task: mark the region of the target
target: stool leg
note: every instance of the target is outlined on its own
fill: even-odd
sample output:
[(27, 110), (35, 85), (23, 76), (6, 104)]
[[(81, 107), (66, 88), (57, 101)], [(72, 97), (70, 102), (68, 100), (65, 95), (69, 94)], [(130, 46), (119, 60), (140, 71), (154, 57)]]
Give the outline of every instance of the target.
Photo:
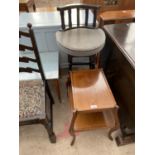
[(100, 66), (100, 53), (97, 53), (96, 56), (96, 68), (99, 68)]
[(110, 130), (108, 134), (109, 139), (112, 140), (113, 140), (112, 135), (112, 133), (118, 129), (120, 125), (119, 125), (118, 112), (118, 107), (117, 107), (113, 109), (115, 121), (115, 126), (112, 128)]
[(90, 69), (94, 69), (95, 67), (95, 61), (96, 55), (91, 55), (93, 56), (89, 56), (89, 65)]
[(77, 111), (75, 112), (73, 112), (73, 116), (71, 122), (71, 124), (69, 130), (70, 134), (73, 138), (70, 145), (73, 146), (75, 141), (76, 137), (74, 130), (74, 126), (75, 120), (77, 116)]
[(61, 99), (60, 86), (59, 81), (60, 80), (56, 79), (54, 80), (57, 93), (58, 97), (58, 98), (61, 104)]
[(68, 55), (69, 68), (69, 70), (72, 70), (72, 56), (70, 55)]

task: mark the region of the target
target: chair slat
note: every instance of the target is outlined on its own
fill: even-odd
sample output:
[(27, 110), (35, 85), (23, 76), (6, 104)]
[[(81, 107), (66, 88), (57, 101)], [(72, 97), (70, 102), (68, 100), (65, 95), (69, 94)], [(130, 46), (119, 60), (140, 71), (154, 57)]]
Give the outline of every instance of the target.
[(26, 57), (19, 57), (19, 62), (23, 62), (28, 63), (29, 61), (36, 62), (37, 62), (37, 60), (32, 58)]
[(71, 9), (68, 10), (69, 22), (69, 28), (72, 28), (72, 22), (71, 13)]
[(85, 25), (87, 28), (88, 24), (88, 10), (89, 12), (88, 8), (86, 8), (85, 13)]
[(19, 67), (19, 72), (28, 72), (29, 73), (36, 72), (40, 73), (39, 69), (36, 69), (28, 67), (24, 68), (25, 67)]
[(60, 11), (61, 18), (62, 28), (64, 31), (65, 27), (64, 15), (64, 11), (62, 11), (64, 10)]
[(79, 27), (80, 23), (80, 10), (81, 9), (77, 8), (77, 27)]
[(25, 51), (26, 49), (29, 50), (33, 51), (34, 50), (33, 47), (31, 47), (24, 45), (20, 44), (19, 47), (20, 52), (21, 51)]
[(97, 9), (93, 9), (94, 18), (93, 19), (93, 27), (96, 27), (96, 19), (97, 13)]
[(21, 39), (21, 36), (30, 37), (30, 34), (26, 32), (19, 31), (19, 36)]

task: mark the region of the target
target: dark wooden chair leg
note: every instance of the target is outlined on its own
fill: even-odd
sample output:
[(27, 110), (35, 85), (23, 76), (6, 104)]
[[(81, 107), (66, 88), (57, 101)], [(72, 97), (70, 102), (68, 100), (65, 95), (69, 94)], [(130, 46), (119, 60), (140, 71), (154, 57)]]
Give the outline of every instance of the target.
[(53, 131), (53, 124), (47, 119), (46, 119), (43, 124), (44, 124), (44, 125), (47, 130), (48, 135), (51, 143), (56, 143), (56, 137)]
[[(50, 111), (46, 111), (46, 119), (45, 119), (43, 123), (45, 127), (47, 130), (49, 138), (51, 143), (56, 143), (56, 137), (54, 132), (53, 131), (53, 103), (52, 102), (54, 101), (49, 98), (50, 101), (49, 102), (45, 102), (47, 101), (45, 97), (45, 99), (46, 101), (44, 102), (49, 103), (49, 108), (47, 105), (46, 103), (46, 108), (47, 110), (47, 106), (49, 110)], [(47, 112), (49, 112), (49, 114), (48, 116)]]
[(75, 120), (77, 116), (77, 111), (75, 112), (73, 112), (73, 116), (71, 122), (71, 124), (69, 130), (70, 134), (73, 138), (70, 145), (73, 146), (75, 142), (76, 136), (74, 130), (74, 126)]

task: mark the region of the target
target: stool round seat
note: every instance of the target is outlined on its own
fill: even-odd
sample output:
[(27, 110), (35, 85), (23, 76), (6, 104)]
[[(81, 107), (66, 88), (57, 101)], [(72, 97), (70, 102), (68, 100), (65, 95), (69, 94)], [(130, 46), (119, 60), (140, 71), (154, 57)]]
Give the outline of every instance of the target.
[(61, 51), (62, 51), (72, 56), (89, 56), (94, 55), (101, 51), (104, 46), (105, 42), (105, 38), (106, 38), (105, 34), (103, 30), (99, 28), (95, 29), (81, 28), (75, 28), (77, 29), (73, 29), (65, 31), (59, 31), (56, 33), (56, 37), (57, 43)]

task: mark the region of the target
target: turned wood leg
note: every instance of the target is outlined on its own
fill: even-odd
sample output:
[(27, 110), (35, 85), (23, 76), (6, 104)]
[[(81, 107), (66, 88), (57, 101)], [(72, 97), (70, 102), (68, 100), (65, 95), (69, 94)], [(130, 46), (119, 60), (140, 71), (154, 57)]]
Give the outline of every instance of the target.
[[(67, 91), (69, 88), (70, 86), (71, 88), (71, 82), (70, 77), (67, 77), (66, 85)], [(68, 91), (67, 92), (67, 96), (69, 97)]]
[(56, 137), (54, 132), (53, 131), (53, 103), (52, 105), (53, 100), (50, 99), (50, 97), (48, 102), (46, 97), (45, 100), (46, 106), (45, 104), (46, 108), (45, 106), (46, 113), (46, 117), (44, 121), (43, 122), (44, 125), (47, 130), (49, 138), (51, 143), (56, 143)]
[(61, 104), (61, 97), (60, 88), (59, 79), (55, 79), (54, 81), (56, 90), (57, 92), (58, 98)]
[[(49, 138), (51, 143), (56, 143), (56, 137), (54, 132), (53, 131), (53, 122), (50, 122), (46, 117), (44, 124), (44, 125), (47, 130)], [(52, 117), (51, 121), (53, 119)]]
[(97, 53), (96, 56), (96, 68), (99, 68), (100, 66), (100, 53)]
[(33, 4), (33, 8), (34, 12), (36, 12), (36, 8), (35, 4)]
[(89, 56), (89, 65), (90, 69), (94, 69), (95, 68), (95, 64), (96, 62), (95, 61), (96, 55), (91, 55), (93, 56)]
[(71, 72), (72, 68), (72, 57), (73, 56), (69, 55), (68, 56), (69, 69)]
[(108, 134), (109, 139), (112, 140), (113, 140), (112, 135), (112, 133), (118, 129), (119, 128), (119, 124), (118, 113), (118, 106), (116, 107), (113, 109), (112, 109), (114, 114), (115, 122), (115, 126), (112, 128), (110, 130)]
[(69, 132), (70, 134), (73, 138), (70, 145), (73, 146), (71, 145), (75, 145), (74, 144), (76, 137), (74, 130), (74, 126), (75, 120), (77, 116), (77, 111), (75, 112), (73, 112), (73, 116), (71, 122), (70, 129), (69, 127)]

